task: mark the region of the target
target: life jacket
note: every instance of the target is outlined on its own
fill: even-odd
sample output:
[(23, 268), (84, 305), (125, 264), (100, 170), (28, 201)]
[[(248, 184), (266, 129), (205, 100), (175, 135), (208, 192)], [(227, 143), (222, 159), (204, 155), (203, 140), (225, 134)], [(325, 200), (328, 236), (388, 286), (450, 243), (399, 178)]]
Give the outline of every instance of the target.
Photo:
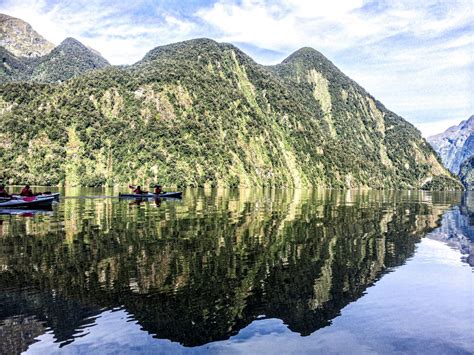
[(30, 197), (34, 196), (33, 191), (32, 193), (31, 189), (27, 188), (23, 188), (20, 194), (22, 196)]

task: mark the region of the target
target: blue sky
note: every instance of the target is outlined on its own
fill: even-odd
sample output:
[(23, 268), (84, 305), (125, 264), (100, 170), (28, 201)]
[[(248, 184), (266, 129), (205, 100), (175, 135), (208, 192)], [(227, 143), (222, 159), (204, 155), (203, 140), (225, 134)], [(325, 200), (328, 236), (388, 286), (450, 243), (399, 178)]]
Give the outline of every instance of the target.
[(322, 52), (342, 70), (388, 107), (417, 126), (425, 136), (440, 132), (474, 114), (474, 0), (418, 1), (407, 0), (397, 1), (335, 0), (328, 1), (286, 0), (267, 1), (263, 0), (190, 0), (186, 1), (146, 0), (113, 1), (91, 0), (59, 1), (55, 0), (0, 0), (0, 12), (24, 19), (46, 38), (58, 45), (65, 37), (74, 37), (99, 51), (113, 64), (126, 64), (136, 62), (149, 50), (156, 46), (197, 37), (206, 37), (235, 44), (261, 64), (275, 64), (302, 46), (310, 46)]

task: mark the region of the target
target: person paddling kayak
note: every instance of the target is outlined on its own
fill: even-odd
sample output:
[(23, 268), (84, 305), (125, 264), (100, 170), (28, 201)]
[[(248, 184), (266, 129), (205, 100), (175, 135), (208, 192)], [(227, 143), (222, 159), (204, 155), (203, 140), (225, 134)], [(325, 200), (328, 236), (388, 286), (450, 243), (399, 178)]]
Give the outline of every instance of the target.
[(163, 192), (161, 185), (155, 185), (154, 188), (154, 194), (162, 194)]
[(34, 197), (35, 195), (28, 184), (25, 186), (20, 193), (20, 196), (25, 197)]
[(5, 189), (5, 185), (4, 184), (0, 184), (0, 197), (10, 198), (11, 197)]
[(148, 192), (141, 190), (141, 186), (137, 186), (129, 185), (129, 188), (133, 190), (133, 193), (138, 194), (145, 194)]

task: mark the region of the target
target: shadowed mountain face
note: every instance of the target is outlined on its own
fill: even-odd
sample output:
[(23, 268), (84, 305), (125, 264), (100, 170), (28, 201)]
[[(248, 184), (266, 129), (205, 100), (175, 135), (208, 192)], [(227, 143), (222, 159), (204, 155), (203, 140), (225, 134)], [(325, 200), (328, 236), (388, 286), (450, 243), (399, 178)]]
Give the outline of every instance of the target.
[(28, 77), (32, 60), (23, 58), (19, 58), (14, 55), (4, 48), (0, 46), (0, 82), (6, 82), (11, 80), (11, 78), (17, 78), (17, 80), (26, 80)]
[(459, 173), (459, 176), (462, 182), (467, 190), (474, 190), (474, 155), (466, 159), (461, 165)]
[(36, 216), (35, 220), (3, 218), (0, 233), (0, 330), (4, 334), (17, 334), (12, 338), (0, 337), (2, 349), (23, 350), (34, 341), (27, 334), (39, 334), (49, 328), (57, 341), (66, 346), (78, 336), (106, 309), (123, 308), (147, 333), (189, 346), (195, 346), (230, 337), (255, 320), (262, 318), (279, 318), (294, 332), (307, 335), (329, 324), (347, 304), (360, 298), (367, 288), (392, 268), (402, 264), (414, 253), (416, 243), (429, 231), (437, 227), (440, 216), (449, 205), (433, 205), (421, 195), (370, 194), (325, 192), (315, 193), (299, 191), (291, 192), (228, 193), (215, 191), (211, 193), (190, 192), (184, 204), (144, 205), (108, 199), (68, 200), (52, 216)]
[(470, 157), (474, 154), (474, 116), (472, 116), (467, 120), (462, 122), (457, 126), (450, 127), (449, 129), (442, 133), (428, 138), (428, 141), (440, 156), (444, 165), (452, 172), (459, 175), (462, 164)]
[[(197, 186), (211, 185), (228, 186), (306, 186), (388, 188), (460, 189), (461, 185), (440, 163), (432, 149), (413, 126), (386, 108), (338, 70), (333, 64), (313, 49), (301, 49), (278, 66), (266, 67), (258, 64), (236, 47), (206, 39), (197, 39), (156, 48), (148, 53), (142, 61), (127, 67), (110, 67), (71, 79), (61, 85), (9, 84), (0, 86), (0, 105), (10, 108), (4, 111), (4, 127), (14, 134), (2, 138), (0, 161), (4, 166), (0, 178), (12, 182), (27, 181), (40, 184), (64, 182), (69, 185), (115, 185), (139, 178), (142, 183), (159, 180), (166, 184)], [(28, 155), (28, 164), (17, 157)], [(26, 120), (31, 127), (21, 127)]]

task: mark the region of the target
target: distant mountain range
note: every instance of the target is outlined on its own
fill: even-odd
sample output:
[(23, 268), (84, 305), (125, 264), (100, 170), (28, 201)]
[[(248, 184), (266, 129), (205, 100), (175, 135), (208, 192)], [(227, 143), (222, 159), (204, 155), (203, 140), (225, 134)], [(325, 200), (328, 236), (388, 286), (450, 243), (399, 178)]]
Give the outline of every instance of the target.
[(100, 54), (72, 38), (67, 38), (57, 47), (43, 38), (37, 33), (24, 21), (0, 14), (0, 82), (15, 81), (30, 81), (47, 83), (67, 80), (91, 70), (104, 68), (110, 65)]
[[(154, 48), (137, 64), (129, 66), (109, 66), (105, 60), (75, 40), (69, 38), (48, 54), (35, 58), (20, 59), (3, 48), (3, 83), (0, 87), (0, 111), (4, 130), (0, 134), (0, 180), (15, 183), (27, 181), (38, 184), (99, 185), (123, 184), (134, 180), (143, 184), (159, 181), (166, 185), (195, 186), (259, 186), (359, 188), (461, 189), (460, 181), (444, 168), (432, 148), (412, 125), (385, 107), (320, 53), (311, 48), (302, 48), (276, 66), (262, 66), (232, 45), (205, 39), (197, 39)], [(39, 86), (36, 81), (50, 83)]]
[(455, 174), (459, 173), (462, 163), (469, 157), (474, 154), (474, 116), (471, 116), (468, 120), (462, 121), (459, 125), (448, 128), (445, 132), (432, 136), (427, 139), (440, 156), (444, 165), (452, 172)]
[(444, 132), (440, 134), (432, 136), (427, 139), (428, 141), (440, 156), (444, 165), (453, 173), (460, 176), (466, 187), (471, 189), (474, 182), (474, 171), (471, 170), (474, 165), (474, 158), (470, 159), (474, 154), (474, 116), (471, 116), (468, 120), (462, 121), (459, 125), (451, 127)]

